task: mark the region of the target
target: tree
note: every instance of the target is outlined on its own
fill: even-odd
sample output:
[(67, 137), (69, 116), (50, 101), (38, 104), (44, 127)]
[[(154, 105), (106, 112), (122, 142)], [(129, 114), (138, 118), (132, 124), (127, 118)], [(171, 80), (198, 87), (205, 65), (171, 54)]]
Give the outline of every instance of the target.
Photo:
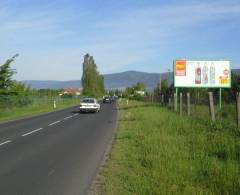
[(133, 86), (135, 90), (140, 91), (145, 91), (146, 89), (145, 84), (141, 82), (139, 82), (134, 86)]
[(18, 54), (17, 54), (10, 59), (9, 59), (1, 66), (0, 67), (0, 107), (6, 108), (10, 108), (16, 106), (22, 106), (26, 105), (30, 103), (29, 92), (30, 89), (24, 84), (13, 80), (12, 77), (16, 72), (16, 70), (11, 68), (10, 66), (13, 61), (14, 61), (17, 56), (18, 58)]
[(12, 57), (13, 58), (7, 60), (1, 67), (0, 65), (0, 89), (1, 91), (5, 91), (5, 90), (9, 89), (9, 87), (13, 84), (12, 77), (16, 72), (14, 69), (11, 69), (10, 65), (18, 55), (17, 53), (16, 55)]
[(236, 96), (237, 94), (240, 90), (240, 74), (234, 73), (232, 70), (231, 75), (231, 88), (224, 89), (223, 92), (223, 96), (224, 100), (229, 102), (230, 101), (234, 101), (236, 100)]
[(154, 90), (154, 96), (159, 98), (161, 94), (162, 95), (163, 94), (166, 99), (169, 95), (170, 91), (170, 86), (168, 86), (168, 80), (166, 79), (164, 79), (160, 81)]
[(83, 95), (92, 96), (98, 97), (103, 95), (105, 93), (104, 82), (104, 78), (97, 70), (97, 65), (96, 65), (93, 57), (88, 54), (87, 53), (84, 57), (83, 68), (82, 82), (83, 90)]

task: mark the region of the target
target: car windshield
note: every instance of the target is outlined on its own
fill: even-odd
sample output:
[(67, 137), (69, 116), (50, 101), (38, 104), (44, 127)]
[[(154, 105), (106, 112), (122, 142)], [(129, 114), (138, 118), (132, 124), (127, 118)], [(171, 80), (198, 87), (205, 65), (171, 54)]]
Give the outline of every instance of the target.
[(95, 103), (94, 99), (84, 99), (83, 98), (82, 103)]

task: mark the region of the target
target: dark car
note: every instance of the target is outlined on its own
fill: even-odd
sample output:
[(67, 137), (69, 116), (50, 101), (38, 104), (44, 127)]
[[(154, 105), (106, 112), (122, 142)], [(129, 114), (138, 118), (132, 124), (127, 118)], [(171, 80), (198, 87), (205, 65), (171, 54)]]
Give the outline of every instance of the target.
[(111, 102), (115, 102), (115, 97), (114, 96), (110, 96), (110, 98)]
[(103, 103), (111, 103), (112, 101), (110, 97), (107, 96), (103, 98)]

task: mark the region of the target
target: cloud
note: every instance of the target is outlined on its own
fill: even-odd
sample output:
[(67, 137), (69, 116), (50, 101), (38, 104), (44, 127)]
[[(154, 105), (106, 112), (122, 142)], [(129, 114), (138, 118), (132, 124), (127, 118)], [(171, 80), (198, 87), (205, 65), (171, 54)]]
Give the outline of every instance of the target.
[[(0, 23), (1, 27), (0, 36), (0, 58), (5, 59), (15, 53), (20, 53), (18, 77), (23, 79), (44, 78), (65, 80), (78, 78), (81, 73), (81, 66), (83, 54), (88, 52), (93, 55), (99, 67), (100, 71), (106, 73), (124, 70), (133, 65), (139, 65), (139, 70), (144, 66), (149, 66), (149, 70), (157, 64), (171, 63), (172, 58), (177, 55), (183, 55), (182, 50), (179, 45), (189, 44), (194, 40), (198, 45), (205, 41), (206, 43), (228, 30), (234, 28), (239, 28), (240, 22), (240, 4), (235, 1), (208, 1), (167, 4), (149, 4), (143, 7), (131, 6), (119, 9), (116, 8), (107, 14), (101, 14), (106, 10), (101, 10), (97, 12), (97, 8), (87, 9), (81, 4), (74, 4), (61, 1), (61, 7), (57, 1), (35, 5), (25, 1), (24, 12), (19, 12), (22, 8), (21, 6), (11, 10), (9, 4), (0, 4)], [(185, 48), (185, 52), (191, 54), (195, 48)], [(27, 69), (38, 70), (30, 75), (26, 74)], [(52, 71), (44, 72), (47, 68)], [(214, 47), (212, 43), (208, 48)], [(224, 52), (218, 49), (218, 53)], [(44, 75), (38, 73), (43, 71)]]
[(49, 55), (43, 51), (36, 56), (29, 52), (20, 54), (19, 58), (17, 58), (13, 64), (13, 68), (17, 69), (18, 74), (15, 75), (15, 79), (20, 80), (32, 79), (55, 80), (67, 80), (72, 79), (72, 80), (81, 78), (82, 68), (83, 55), (81, 55), (81, 51), (75, 48), (76, 49), (60, 49), (56, 50)]
[[(187, 39), (186, 35), (190, 33), (197, 28), (210, 28), (206, 23), (220, 21), (224, 18), (231, 19), (236, 19), (240, 14), (240, 5), (223, 2), (218, 3), (194, 3), (186, 5), (180, 4), (174, 5), (146, 7), (134, 10), (126, 10), (123, 12), (118, 13), (110, 19), (97, 23), (96, 26), (100, 35), (89, 45), (87, 50), (92, 51), (97, 56), (101, 56), (105, 61), (105, 67), (102, 69), (112, 71), (119, 68), (128, 66), (130, 64), (138, 63), (149, 60), (154, 56), (158, 56), (162, 53), (171, 46), (181, 40)], [(112, 69), (108, 69), (111, 65)]]

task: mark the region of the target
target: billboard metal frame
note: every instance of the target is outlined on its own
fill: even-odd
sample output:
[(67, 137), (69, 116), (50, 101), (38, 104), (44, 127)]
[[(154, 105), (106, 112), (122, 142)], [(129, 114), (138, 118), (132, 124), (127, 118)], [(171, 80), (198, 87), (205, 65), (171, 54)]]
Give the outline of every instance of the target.
[[(219, 88), (219, 107), (221, 110), (222, 104), (222, 99), (221, 101), (222, 97), (221, 99), (222, 90), (220, 89), (225, 88), (231, 88), (231, 66), (232, 62), (229, 60), (224, 59), (218, 60), (202, 59), (193, 60), (191, 59), (175, 59), (173, 62), (173, 82), (175, 90), (176, 96), (176, 105), (177, 107), (178, 97), (177, 99), (178, 95), (178, 88), (206, 88), (204, 89), (215, 88), (213, 89)], [(181, 86), (175, 87), (175, 76), (176, 70), (175, 65), (176, 67), (176, 61), (182, 61), (180, 60), (193, 61), (229, 61), (229, 67), (230, 71), (229, 78), (230, 82), (229, 80), (229, 85), (227, 86), (219, 87), (215, 87), (207, 86), (209, 87), (199, 86)]]

